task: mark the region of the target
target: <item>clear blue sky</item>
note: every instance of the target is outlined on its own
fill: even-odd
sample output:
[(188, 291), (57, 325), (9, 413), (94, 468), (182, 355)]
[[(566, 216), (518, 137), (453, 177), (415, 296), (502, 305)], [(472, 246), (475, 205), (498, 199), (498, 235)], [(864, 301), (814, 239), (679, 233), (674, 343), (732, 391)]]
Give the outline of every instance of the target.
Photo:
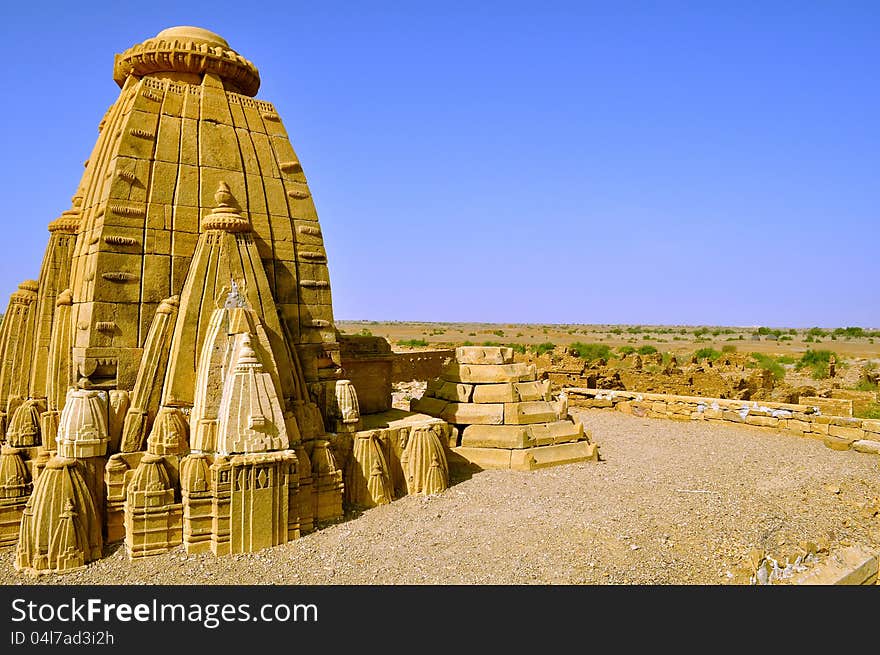
[(337, 319), (577, 323), (663, 323), (798, 326), (880, 326), (877, 250), (880, 203), (880, 2), (315, 2), (32, 2), (4, 3), (0, 21), (4, 95), (0, 118), (5, 146), (0, 179), (6, 245), (0, 263), (2, 303), (20, 280), (36, 276), (47, 238), (45, 225), (68, 207), (105, 111), (119, 93), (112, 79), (113, 55), (173, 24), (199, 25), (219, 33), (262, 72), (260, 97), (276, 103), (308, 176), (325, 234)]

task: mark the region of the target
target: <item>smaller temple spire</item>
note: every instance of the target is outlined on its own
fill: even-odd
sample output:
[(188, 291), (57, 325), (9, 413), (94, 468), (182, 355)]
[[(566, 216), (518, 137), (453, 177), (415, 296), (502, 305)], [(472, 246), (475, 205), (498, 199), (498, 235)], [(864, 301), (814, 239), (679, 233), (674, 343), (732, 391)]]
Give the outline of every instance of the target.
[(228, 232), (247, 232), (251, 231), (250, 221), (242, 215), (240, 207), (226, 182), (221, 180), (214, 195), (216, 206), (210, 213), (201, 220), (201, 230), (220, 230)]

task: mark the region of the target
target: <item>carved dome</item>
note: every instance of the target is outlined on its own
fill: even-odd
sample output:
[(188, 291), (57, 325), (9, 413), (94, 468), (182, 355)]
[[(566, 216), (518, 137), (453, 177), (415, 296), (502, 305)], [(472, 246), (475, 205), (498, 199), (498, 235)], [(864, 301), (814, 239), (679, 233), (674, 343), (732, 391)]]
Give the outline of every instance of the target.
[(205, 454), (192, 454), (183, 460), (180, 477), (181, 487), (183, 491), (190, 493), (201, 493), (208, 490), (210, 481), (209, 463)]
[(142, 76), (160, 73), (186, 73), (202, 75), (206, 73), (214, 73), (233, 87), (229, 89), (250, 96), (256, 95), (260, 85), (259, 73), (255, 65), (230, 48), (228, 43), (220, 36), (205, 29), (191, 26), (179, 26), (163, 30), (159, 34), (116, 55), (114, 65), (114, 79), (121, 88), (129, 75)]

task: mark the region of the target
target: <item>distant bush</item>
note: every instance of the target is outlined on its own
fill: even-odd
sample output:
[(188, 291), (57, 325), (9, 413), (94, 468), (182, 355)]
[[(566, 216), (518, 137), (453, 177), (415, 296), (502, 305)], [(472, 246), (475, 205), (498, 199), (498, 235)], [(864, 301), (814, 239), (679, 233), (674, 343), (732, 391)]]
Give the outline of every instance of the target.
[(651, 345), (644, 345), (639, 347), (637, 351), (639, 355), (648, 355), (657, 353), (657, 348)]
[(373, 333), (368, 329), (366, 328), (362, 328), (358, 334), (361, 336), (368, 337), (372, 337)]
[(793, 339), (791, 335), (785, 334), (784, 334), (779, 337), (780, 342), (781, 341), (790, 341)]
[(628, 355), (637, 351), (634, 347), (627, 345), (618, 348), (617, 351), (622, 355)]
[(810, 350), (808, 349), (802, 356), (795, 366), (799, 370), (806, 367), (812, 366), (818, 363), (828, 364), (834, 353), (829, 350)]
[(546, 353), (550, 352), (554, 350), (556, 346), (553, 342), (544, 342), (534, 347), (535, 352), (538, 357)]
[(792, 364), (797, 361), (794, 357), (786, 355), (776, 357), (776, 361), (781, 364)]
[(850, 338), (857, 338), (865, 336), (865, 330), (860, 327), (848, 327), (844, 328), (838, 328), (833, 331), (833, 335), (841, 335)]
[(413, 347), (424, 347), (428, 345), (428, 342), (423, 339), (411, 339), (409, 340), (405, 340), (397, 341), (398, 345)]
[(462, 346), (471, 346), (476, 345), (471, 341), (468, 340), (461, 343)]
[(737, 351), (737, 347), (735, 345), (729, 344), (725, 344), (727, 345), (722, 346), (722, 353), (732, 353)]
[(603, 358), (607, 359), (611, 354), (611, 349), (606, 344), (586, 344), (579, 342), (575, 342), (569, 346), (569, 351), (576, 357), (589, 361), (593, 361), (597, 359)]
[(493, 341), (483, 341), (481, 345), (485, 347), (499, 347), (503, 345), (499, 342)]
[(519, 343), (510, 343), (505, 345), (511, 348), (517, 353), (522, 354), (526, 354), (526, 345)]
[(712, 348), (706, 347), (698, 350), (694, 353), (694, 357), (695, 357), (699, 360), (708, 359), (711, 361), (715, 361), (721, 356), (720, 352)]
[(828, 350), (807, 350), (795, 365), (796, 369), (800, 371), (805, 368), (809, 368), (811, 372), (811, 378), (819, 380), (828, 378), (830, 374), (829, 369), (829, 365), (830, 359), (834, 353)]
[(782, 380), (785, 375), (785, 369), (775, 358), (761, 353), (753, 352), (750, 356), (758, 367), (771, 372), (775, 379)]
[(491, 332), (491, 333), (499, 337), (504, 336), (504, 331), (500, 329), (498, 329)]
[(705, 328), (699, 328), (693, 331), (694, 336), (696, 337), (700, 337), (704, 335), (709, 333), (709, 329), (704, 327)]

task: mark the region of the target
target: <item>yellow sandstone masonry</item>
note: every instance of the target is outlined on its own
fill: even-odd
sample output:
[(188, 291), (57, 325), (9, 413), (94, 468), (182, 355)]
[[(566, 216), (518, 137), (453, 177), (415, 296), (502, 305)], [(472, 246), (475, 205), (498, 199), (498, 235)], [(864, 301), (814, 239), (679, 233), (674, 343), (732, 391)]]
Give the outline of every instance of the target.
[[(123, 543), (130, 558), (162, 553), (182, 543), (187, 552), (240, 553), (280, 544), (343, 516), (343, 499), (351, 506), (373, 506), (408, 493), (439, 493), (448, 486), (447, 450), (454, 428), (428, 415), (390, 413), (388, 343), (377, 339), (363, 343), (345, 362), (368, 391), (360, 404), (354, 383), (344, 375), (340, 339), (334, 324), (327, 251), (306, 176), (275, 105), (255, 97), (260, 86), (259, 70), (219, 36), (200, 27), (171, 27), (115, 56), (112, 76), (121, 92), (98, 125), (98, 136), (69, 208), (48, 225), (49, 238), (38, 279), (23, 282), (11, 296), (0, 334), (0, 547), (15, 545), (14, 567), (31, 574), (71, 571), (101, 557), (105, 540)], [(533, 369), (512, 363), (512, 350), (469, 353), (472, 362), (494, 362), (505, 382), (526, 380)], [(473, 384), (451, 379), (439, 387), (452, 402), (469, 403)], [(448, 401), (429, 397), (421, 401), (442, 413)], [(375, 415), (360, 415), (366, 404)]]
[[(598, 460), (598, 450), (580, 424), (569, 419), (566, 398), (551, 402), (549, 380), (537, 381), (534, 366), (512, 363), (512, 349), (501, 347), (461, 347), (456, 349), (456, 360), (442, 370), (440, 378), (429, 382), (425, 396), (410, 402), (411, 410), (439, 417), (457, 427), (461, 437), (450, 454), (450, 465), (454, 467), (507, 468), (526, 470), (579, 461)], [(456, 398), (470, 396), (470, 402), (456, 402)], [(462, 387), (467, 388), (457, 396), (456, 391)]]

